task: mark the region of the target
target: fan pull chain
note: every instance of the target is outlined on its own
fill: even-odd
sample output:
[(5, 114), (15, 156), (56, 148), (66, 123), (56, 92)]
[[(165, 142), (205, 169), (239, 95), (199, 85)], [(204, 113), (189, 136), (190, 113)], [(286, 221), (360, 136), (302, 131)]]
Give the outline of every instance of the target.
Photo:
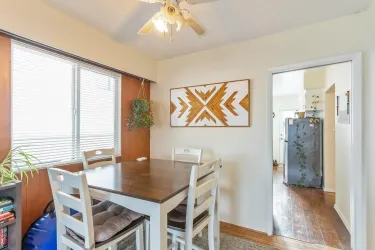
[(170, 43), (174, 42), (173, 41), (173, 27), (171, 23), (170, 25)]

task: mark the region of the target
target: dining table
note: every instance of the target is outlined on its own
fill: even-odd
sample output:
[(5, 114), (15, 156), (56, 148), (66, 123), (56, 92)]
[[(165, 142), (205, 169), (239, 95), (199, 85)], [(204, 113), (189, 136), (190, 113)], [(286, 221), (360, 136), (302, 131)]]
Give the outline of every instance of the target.
[[(153, 159), (149, 159), (144, 161), (126, 161), (111, 165), (85, 170), (88, 184), (91, 196), (97, 198), (110, 201), (125, 207), (139, 213), (150, 217), (150, 250), (164, 250), (168, 249), (168, 235), (167, 231), (168, 223), (168, 213), (178, 206), (179, 204), (187, 198), (188, 193), (191, 169), (196, 163), (183, 162), (170, 160)], [(219, 188), (217, 188), (217, 193), (215, 203), (214, 227), (215, 245), (215, 250), (220, 250), (219, 203)], [(198, 181), (204, 181), (204, 176)]]

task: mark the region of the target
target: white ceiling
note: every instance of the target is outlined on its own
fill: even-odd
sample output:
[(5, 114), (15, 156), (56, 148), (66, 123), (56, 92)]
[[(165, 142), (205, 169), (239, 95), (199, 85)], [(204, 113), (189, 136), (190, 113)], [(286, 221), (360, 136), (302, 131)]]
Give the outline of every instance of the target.
[(207, 32), (205, 36), (199, 37), (189, 28), (184, 29), (174, 35), (174, 40), (171, 44), (168, 38), (164, 38), (161, 34), (154, 31), (150, 34), (145, 36), (138, 36), (137, 32), (155, 12), (159, 10), (161, 4), (152, 4), (131, 0), (43, 0), (48, 4), (61, 10), (99, 29), (118, 41), (140, 49), (157, 59), (168, 58), (224, 45), (248, 39), (267, 35), (289, 29), (335, 18), (365, 10), (369, 4), (370, 0), (244, 0), (219, 0), (215, 2), (200, 4), (192, 6), (183, 4), (184, 9), (189, 9), (194, 17), (206, 28)]
[(273, 75), (273, 96), (284, 96), (301, 95), (305, 92), (304, 85), (304, 78), (305, 70), (297, 70), (299, 71), (295, 71), (277, 74)]

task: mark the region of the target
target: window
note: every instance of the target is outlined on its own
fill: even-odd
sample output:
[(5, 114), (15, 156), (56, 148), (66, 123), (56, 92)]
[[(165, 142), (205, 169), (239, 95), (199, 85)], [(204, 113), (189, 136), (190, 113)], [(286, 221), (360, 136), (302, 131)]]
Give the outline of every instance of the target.
[(15, 42), (13, 42), (12, 47), (12, 147), (21, 147), (26, 152), (35, 156), (44, 164), (64, 163), (80, 159), (82, 151), (100, 148), (115, 148), (119, 152), (119, 122), (118, 99), (120, 78), (118, 74), (83, 64), (67, 58)]

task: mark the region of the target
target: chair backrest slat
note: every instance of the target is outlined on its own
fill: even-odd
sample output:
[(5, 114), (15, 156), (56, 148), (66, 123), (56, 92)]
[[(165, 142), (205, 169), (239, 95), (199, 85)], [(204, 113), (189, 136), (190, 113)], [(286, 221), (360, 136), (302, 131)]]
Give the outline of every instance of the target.
[(79, 212), (83, 212), (82, 205), (82, 203), (80, 199), (73, 196), (60, 191), (56, 191), (56, 196), (59, 201), (63, 206), (68, 207), (75, 210)]
[[(200, 163), (201, 163), (202, 153), (203, 155), (203, 151), (202, 149), (188, 148), (173, 148), (172, 151), (172, 159), (173, 161), (178, 160), (182, 160), (187, 162)], [(192, 157), (196, 159), (193, 160), (191, 159)], [(186, 157), (185, 158), (187, 159), (180, 159), (182, 158)]]
[[(202, 165), (197, 165), (193, 166), (191, 172), (187, 205), (186, 225), (185, 229), (186, 235), (185, 239), (186, 241), (185, 249), (191, 249), (192, 245), (192, 238), (196, 235), (193, 235), (194, 223), (194, 219), (199, 216), (203, 213), (208, 210), (210, 216), (214, 216), (214, 210), (218, 185), (219, 174), (221, 163), (221, 159), (217, 160), (211, 161)], [(200, 197), (201, 202), (197, 207), (194, 205), (196, 204), (195, 200)]]
[(201, 165), (198, 169), (198, 176), (201, 177), (209, 174), (215, 171), (215, 169), (216, 165), (214, 164), (210, 164), (210, 161), (209, 163)]
[(67, 235), (64, 235), (60, 238), (62, 238), (62, 243), (63, 241), (64, 245), (68, 246), (68, 249), (85, 249), (85, 246), (79, 242), (75, 239)]
[[(115, 150), (116, 149), (113, 148), (109, 149), (99, 149), (88, 151), (83, 152), (82, 154), (83, 166), (84, 164), (84, 169), (90, 169), (109, 165), (113, 165), (116, 164)], [(90, 159), (99, 160), (101, 161), (89, 164)], [(106, 159), (106, 158), (107, 157), (112, 159), (108, 160)], [(101, 160), (105, 157), (106, 160)]]
[(195, 207), (194, 211), (194, 215), (193, 217), (195, 218), (202, 214), (205, 211), (209, 209), (213, 202), (214, 197), (210, 195), (208, 199), (206, 199), (203, 203), (202, 202), (199, 206)]
[[(68, 240), (65, 236), (67, 227), (83, 236), (85, 240), (84, 249), (90, 249), (95, 245), (94, 235), (93, 218), (91, 206), (91, 198), (89, 192), (86, 176), (84, 172), (72, 173), (61, 169), (53, 168), (49, 168), (48, 171), (54, 202), (55, 206), (57, 222), (57, 236), (61, 242), (61, 240)], [(70, 208), (74, 209), (82, 213), (82, 221), (77, 220), (68, 213)], [(79, 198), (73, 197), (70, 192), (75, 189), (79, 195)]]
[(209, 180), (205, 182), (199, 186), (196, 187), (195, 194), (196, 198), (197, 198), (205, 194), (210, 191), (214, 188), (216, 188), (217, 181), (214, 177), (214, 179)]
[(82, 187), (82, 183), (80, 179), (70, 173), (70, 172), (62, 170), (57, 171), (53, 171), (53, 169), (52, 168), (50, 172), (54, 172), (55, 174), (50, 175), (50, 179), (55, 182), (58, 183), (62, 184), (63, 183), (69, 183), (69, 185), (63, 185), (65, 186), (65, 190), (69, 189), (76, 189), (80, 190)]
[(85, 230), (85, 226), (82, 221), (80, 221), (62, 211), (58, 211), (60, 212), (55, 212), (60, 214), (55, 216), (60, 216), (61, 218), (61, 223), (65, 225), (65, 226), (78, 233), (84, 232)]

